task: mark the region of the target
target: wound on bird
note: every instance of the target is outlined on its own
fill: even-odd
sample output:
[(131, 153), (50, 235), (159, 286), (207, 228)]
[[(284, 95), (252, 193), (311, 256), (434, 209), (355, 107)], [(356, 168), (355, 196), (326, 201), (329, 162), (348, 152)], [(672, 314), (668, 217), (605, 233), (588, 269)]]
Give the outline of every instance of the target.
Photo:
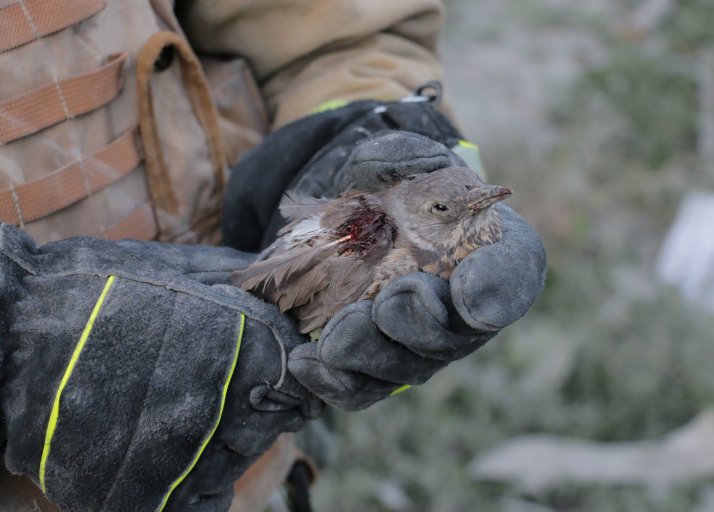
[(372, 210), (363, 210), (358, 214), (342, 224), (335, 230), (337, 235), (347, 238), (339, 247), (338, 252), (341, 255), (349, 255), (357, 252), (362, 257), (366, 256), (367, 252), (375, 246), (385, 226), (387, 217), (386, 214)]

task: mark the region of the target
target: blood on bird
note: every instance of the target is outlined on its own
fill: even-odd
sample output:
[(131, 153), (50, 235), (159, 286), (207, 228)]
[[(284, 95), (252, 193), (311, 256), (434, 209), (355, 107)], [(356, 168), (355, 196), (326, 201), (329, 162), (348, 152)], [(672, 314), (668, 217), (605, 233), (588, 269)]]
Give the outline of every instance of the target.
[(370, 210), (365, 210), (360, 212), (338, 227), (335, 233), (342, 237), (350, 237), (340, 246), (339, 255), (347, 254), (347, 255), (359, 252), (361, 256), (365, 256), (371, 247), (377, 242), (382, 231), (386, 223), (386, 214)]

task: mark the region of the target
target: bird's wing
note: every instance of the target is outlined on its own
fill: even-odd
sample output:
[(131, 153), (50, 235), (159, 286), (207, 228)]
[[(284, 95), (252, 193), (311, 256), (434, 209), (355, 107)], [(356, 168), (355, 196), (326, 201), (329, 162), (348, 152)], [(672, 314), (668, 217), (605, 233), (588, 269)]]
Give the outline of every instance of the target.
[(336, 247), (318, 248), (304, 246), (274, 253), (262, 261), (256, 261), (245, 269), (233, 273), (233, 284), (241, 288), (252, 292), (257, 296), (278, 305), (283, 312), (304, 301), (327, 285), (322, 275), (315, 273), (310, 287), (303, 286), (300, 291), (294, 290), (289, 299), (280, 300), (294, 283), (307, 274), (314, 274), (310, 272), (324, 259), (336, 254)]
[(315, 245), (310, 242), (324, 235), (324, 231), (320, 227), (320, 220), (326, 206), (331, 200), (310, 197), (296, 191), (289, 191), (282, 198), (279, 207), (281, 215), (290, 222), (277, 232), (278, 239), (272, 244), (261, 252), (256, 260), (261, 261), (266, 260), (271, 257), (295, 249)]
[(282, 312), (293, 310), (300, 322), (300, 332), (308, 332), (323, 325), (339, 310), (358, 299), (371, 282), (373, 265), (382, 258), (392, 246), (394, 235), (392, 227), (379, 220), (379, 214), (363, 195), (356, 194), (332, 200), (318, 208), (310, 211), (306, 217), (298, 218), (282, 230), (280, 238), (263, 254), (263, 259), (255, 262), (247, 268), (234, 273), (234, 284), (278, 306)]
[(338, 252), (334, 234), (321, 226), (321, 218), (325, 210), (326, 201), (322, 201), (318, 204), (305, 196), (293, 194), (284, 198), (280, 209), (286, 215), (294, 216), (294, 220), (279, 232), (279, 238), (261, 254), (257, 260), (247, 268), (233, 273), (233, 284), (241, 288), (250, 291), (255, 295), (278, 306), (284, 312), (309, 301), (311, 297), (329, 284), (325, 273), (312, 271), (325, 259), (336, 256)]
[(329, 276), (327, 285), (307, 301), (294, 309), (293, 313), (298, 320), (300, 332), (307, 333), (325, 325), (336, 313), (346, 306), (357, 301), (363, 293), (370, 285), (373, 278), (373, 266), (367, 264), (362, 260), (352, 257), (343, 256), (326, 260), (316, 267), (314, 273)]

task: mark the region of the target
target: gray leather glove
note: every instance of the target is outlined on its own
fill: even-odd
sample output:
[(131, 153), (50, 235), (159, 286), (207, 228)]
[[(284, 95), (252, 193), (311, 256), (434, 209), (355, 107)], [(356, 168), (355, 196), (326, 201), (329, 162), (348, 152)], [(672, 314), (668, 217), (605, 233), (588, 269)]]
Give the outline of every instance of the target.
[[(545, 268), (545, 254), (539, 238), (529, 225), (509, 207), (499, 204), (498, 209), (503, 219), (503, 236), (500, 242), (476, 250), (457, 266), (449, 282), (427, 273), (414, 273), (392, 281), (371, 301), (362, 301), (347, 307), (328, 323), (317, 343), (300, 345), (291, 352), (288, 368), (298, 380), (327, 403), (349, 410), (362, 408), (384, 398), (405, 385), (421, 384), (449, 362), (463, 357), (480, 347), (501, 329), (524, 315), (542, 288)], [(343, 166), (335, 174), (336, 190), (345, 190), (351, 187), (369, 190), (410, 175), (465, 164), (445, 146), (426, 137), (408, 132), (384, 131), (358, 143)]]
[(217, 283), (229, 281), (230, 272), (249, 263), (252, 256), (224, 248), (170, 245), (131, 241), (113, 242), (79, 237), (36, 247), (28, 236), (10, 225), (0, 225), (0, 371), (4, 458), (9, 471), (29, 475), (62, 510), (85, 511), (156, 510), (166, 501), (166, 510), (195, 511), (223, 511), (230, 505), (233, 481), (283, 432), (298, 430), (307, 418), (316, 416), (323, 406), (286, 371), (287, 353), (305, 339), (298, 335), (291, 321), (271, 306), (236, 288)]
[[(508, 206), (499, 205), (504, 233), (501, 242), (476, 250), (457, 266), (449, 283), (426, 272), (401, 277), (387, 285), (373, 301), (360, 301), (342, 310), (325, 327), (318, 342), (300, 345), (291, 352), (288, 365), (294, 377), (324, 401), (346, 410), (360, 409), (386, 397), (407, 384), (421, 384), (443, 366), (476, 350), (503, 328), (524, 315), (543, 288), (546, 265), (544, 249), (536, 232)], [(224, 239), (238, 248), (258, 248), (267, 246), (284, 222), (274, 211), (284, 190), (295, 190), (318, 197), (333, 197), (351, 187), (363, 189), (378, 188), (386, 182), (417, 173), (429, 172), (447, 167), (468, 165), (452, 150), (462, 138), (456, 129), (426, 101), (386, 103), (362, 102), (296, 122), (275, 132), (238, 164), (229, 183), (225, 202)], [(277, 182), (265, 178), (265, 169), (275, 170), (281, 189), (262, 192), (265, 184)], [(253, 220), (251, 231), (240, 228)]]
[(500, 242), (478, 249), (458, 265), (449, 282), (427, 273), (415, 273), (393, 280), (377, 296), (374, 301), (361, 301), (346, 307), (326, 325), (318, 342), (298, 346), (291, 352), (288, 365), (291, 372), (301, 383), (326, 402), (346, 410), (361, 409), (388, 396), (404, 385), (421, 384), (449, 362), (464, 357), (484, 344), (502, 329), (524, 315), (542, 288), (545, 265), (545, 255), (538, 236), (526, 222), (508, 207), (498, 206), (503, 219), (503, 237)]

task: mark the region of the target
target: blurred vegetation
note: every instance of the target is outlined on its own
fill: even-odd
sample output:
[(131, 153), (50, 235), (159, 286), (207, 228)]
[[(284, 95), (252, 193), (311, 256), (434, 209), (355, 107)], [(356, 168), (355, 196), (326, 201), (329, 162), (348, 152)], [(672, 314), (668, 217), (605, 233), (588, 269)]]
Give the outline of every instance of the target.
[[(500, 511), (681, 512), (693, 510), (714, 481), (693, 482), (660, 492), (633, 486), (564, 486), (538, 496), (524, 495), (509, 486), (474, 482), (468, 474), (468, 464), (482, 452), (514, 436), (535, 432), (605, 441), (657, 439), (684, 424), (703, 409), (714, 406), (713, 337), (714, 317), (681, 300), (677, 292), (656, 283), (651, 266), (683, 192), (709, 186), (696, 156), (698, 98), (695, 67), (697, 52), (714, 46), (714, 3), (709, 0), (681, 0), (654, 32), (634, 38), (620, 31), (615, 21), (558, 9), (559, 2), (509, 2), (508, 16), (538, 37), (539, 32), (563, 24), (588, 34), (604, 48), (604, 57), (594, 66), (586, 69), (552, 110), (549, 122), (560, 131), (559, 141), (540, 162), (514, 152), (486, 155), (491, 179), (527, 193), (514, 195), (514, 205), (540, 230), (548, 251), (550, 271), (546, 289), (529, 314), (471, 357), (453, 364), (424, 385), (355, 415), (341, 416), (336, 460), (316, 486), (316, 511)], [(465, 15), (477, 16), (476, 3), (453, 1), (446, 4), (456, 12), (451, 27), (463, 31)], [(478, 44), (478, 35), (453, 33), (449, 37), (463, 37), (465, 44)], [(623, 2), (614, 11), (615, 16), (634, 3)]]
[(683, 151), (694, 151), (696, 142), (696, 133), (697, 85), (692, 76), (690, 63), (679, 60), (688, 56), (679, 54), (671, 48), (663, 48), (649, 55), (631, 44), (620, 43), (606, 66), (588, 73), (573, 96), (571, 113), (581, 113), (577, 106), (585, 104), (595, 98), (603, 100), (608, 107), (622, 114), (623, 124), (618, 134), (605, 149), (615, 150), (630, 158), (639, 160), (655, 170), (666, 164), (670, 158)]
[(616, 139), (617, 150), (629, 158), (643, 162), (653, 169), (659, 169), (672, 158), (683, 152), (694, 151), (696, 142), (698, 100), (697, 96), (696, 67), (698, 54), (702, 49), (711, 51), (714, 46), (714, 3), (708, 0), (682, 0), (658, 28), (656, 37), (646, 42), (629, 40), (621, 34), (615, 34), (599, 20), (597, 34), (607, 42), (609, 59), (604, 65), (585, 74), (568, 105), (568, 111), (579, 113), (577, 106), (601, 100), (610, 108), (619, 113), (623, 123)]

